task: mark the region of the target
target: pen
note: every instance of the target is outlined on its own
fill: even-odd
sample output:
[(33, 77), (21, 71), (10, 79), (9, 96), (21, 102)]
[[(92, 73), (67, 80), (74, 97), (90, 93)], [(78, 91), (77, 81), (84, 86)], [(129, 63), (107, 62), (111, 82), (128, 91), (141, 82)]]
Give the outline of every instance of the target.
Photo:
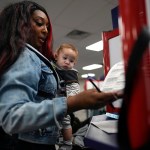
[[(88, 79), (96, 89), (98, 92), (102, 92), (96, 85), (91, 78), (88, 78)], [(110, 105), (112, 108), (115, 108), (111, 102)]]
[(101, 91), (92, 80), (91, 78), (88, 79), (96, 89), (98, 92), (102, 92)]

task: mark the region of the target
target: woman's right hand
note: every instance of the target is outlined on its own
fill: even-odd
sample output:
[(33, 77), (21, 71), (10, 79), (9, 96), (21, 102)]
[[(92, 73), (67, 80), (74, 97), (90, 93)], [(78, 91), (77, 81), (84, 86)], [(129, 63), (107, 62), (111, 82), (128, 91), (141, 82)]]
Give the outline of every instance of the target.
[(123, 95), (123, 93), (121, 92), (108, 92), (106, 93), (102, 92), (98, 92), (98, 91), (94, 89), (89, 89), (91, 90), (87, 90), (79, 93), (79, 94), (72, 96), (68, 97), (67, 101), (68, 107), (68, 113), (83, 109), (95, 109), (103, 107), (108, 104), (122, 97)]

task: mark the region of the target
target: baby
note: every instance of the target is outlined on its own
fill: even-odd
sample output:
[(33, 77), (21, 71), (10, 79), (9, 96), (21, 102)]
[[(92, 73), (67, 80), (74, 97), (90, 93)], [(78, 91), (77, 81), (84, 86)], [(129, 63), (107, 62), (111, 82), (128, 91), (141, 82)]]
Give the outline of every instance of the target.
[[(71, 44), (65, 43), (61, 45), (60, 46), (56, 51), (54, 55), (55, 61), (55, 68), (61, 80), (63, 80), (65, 84), (66, 94), (67, 97), (70, 96), (74, 95), (80, 92), (80, 88), (78, 80), (78, 71), (74, 69), (74, 67), (77, 61), (78, 55), (78, 50)], [(66, 150), (71, 150), (72, 148), (72, 131), (71, 122), (71, 118), (69, 114), (66, 114), (68, 115), (64, 118), (63, 123), (62, 133), (63, 137), (63, 144), (59, 149), (59, 150), (63, 150), (64, 148), (62, 147), (65, 147)]]

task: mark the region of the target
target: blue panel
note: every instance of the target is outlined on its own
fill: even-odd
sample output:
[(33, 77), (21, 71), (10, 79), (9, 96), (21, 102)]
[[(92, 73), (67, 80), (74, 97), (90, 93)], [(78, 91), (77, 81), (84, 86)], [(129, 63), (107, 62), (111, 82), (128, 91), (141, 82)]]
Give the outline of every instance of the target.
[(118, 28), (118, 6), (116, 7), (111, 10), (112, 20), (113, 25), (113, 29)]

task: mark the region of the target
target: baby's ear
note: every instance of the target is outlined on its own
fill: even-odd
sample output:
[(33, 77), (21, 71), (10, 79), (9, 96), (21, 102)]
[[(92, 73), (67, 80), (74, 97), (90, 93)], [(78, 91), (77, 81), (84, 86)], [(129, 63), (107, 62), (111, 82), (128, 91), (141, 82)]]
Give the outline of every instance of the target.
[(54, 52), (54, 57), (56, 61), (58, 56), (57, 54), (58, 53)]
[(75, 60), (74, 65), (76, 65), (77, 61), (76, 62)]

